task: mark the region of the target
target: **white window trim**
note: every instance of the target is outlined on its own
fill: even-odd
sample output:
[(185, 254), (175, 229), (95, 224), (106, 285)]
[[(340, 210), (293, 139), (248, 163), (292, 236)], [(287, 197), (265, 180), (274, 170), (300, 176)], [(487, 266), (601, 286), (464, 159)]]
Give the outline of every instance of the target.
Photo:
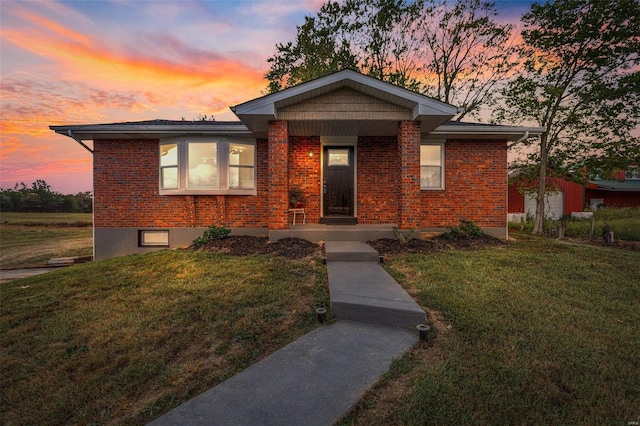
[[(441, 161), (441, 177), (440, 181), (441, 183), (440, 187), (420, 187), (421, 191), (440, 191), (445, 190), (445, 141), (440, 141), (422, 140), (421, 145), (441, 146), (440, 152), (441, 154), (440, 163)], [(422, 164), (420, 160), (420, 167), (422, 170)]]
[[(159, 166), (158, 185), (160, 195), (257, 195), (257, 145), (255, 140), (207, 137), (183, 137), (177, 138), (160, 139), (158, 149), (158, 162)], [(188, 144), (191, 143), (217, 143), (218, 189), (206, 188), (189, 188), (187, 175), (188, 163)], [(229, 146), (234, 143), (254, 146), (253, 173), (254, 188), (245, 189), (235, 188), (229, 188)], [(161, 158), (159, 154), (160, 150), (160, 146), (166, 144), (177, 144), (178, 154), (178, 189), (166, 189), (162, 188), (162, 169), (160, 166)]]
[[(140, 229), (138, 232), (138, 246), (141, 247), (169, 248), (170, 244), (170, 235), (168, 229)], [(163, 243), (156, 243), (144, 242), (144, 235), (148, 233), (151, 234), (157, 234), (166, 235), (166, 243), (162, 242)]]

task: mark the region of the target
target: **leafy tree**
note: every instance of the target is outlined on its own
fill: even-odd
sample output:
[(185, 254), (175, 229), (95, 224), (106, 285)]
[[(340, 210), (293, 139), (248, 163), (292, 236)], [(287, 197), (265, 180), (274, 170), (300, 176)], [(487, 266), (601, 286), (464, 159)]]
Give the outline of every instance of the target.
[(423, 44), (421, 30), (421, 20), (425, 2), (422, 0), (411, 2), (403, 0), (346, 0), (341, 12), (350, 23), (349, 30), (351, 47), (355, 50), (358, 61), (357, 65), (364, 74), (416, 91), (421, 90), (420, 71), (420, 54)]
[(92, 212), (92, 192), (81, 192), (77, 194), (63, 195), (50, 189), (52, 188), (43, 180), (36, 180), (29, 188), (24, 182), (16, 183), (13, 189), (4, 189), (0, 188), (0, 211), (31, 212), (83, 212), (88, 213)]
[(296, 43), (276, 44), (277, 53), (267, 60), (272, 66), (265, 76), (269, 81), (268, 92), (272, 93), (328, 74), (346, 68), (357, 68), (357, 61), (355, 53), (351, 49), (348, 32), (349, 25), (344, 19), (341, 5), (330, 1), (322, 6), (316, 17), (305, 17), (305, 23), (297, 28)]
[(568, 173), (578, 174), (585, 165), (592, 165), (605, 159), (606, 168), (624, 167), (638, 155), (640, 143), (632, 134), (640, 122), (640, 3), (635, 0), (559, 0), (542, 4), (534, 3), (522, 19), (524, 26), (522, 33), (523, 46), (520, 52), (524, 66), (522, 73), (512, 80), (504, 92), (504, 107), (499, 111), (498, 118), (534, 123), (546, 129), (540, 140), (526, 140), (525, 147), (540, 145), (525, 158), (525, 162), (539, 164), (536, 218), (533, 234), (543, 234), (544, 216), (544, 193), (548, 166), (553, 163), (556, 173), (561, 169)]
[(467, 115), (478, 116), (483, 105), (491, 104), (498, 85), (502, 82), (509, 72), (513, 72), (517, 65), (516, 49), (513, 43), (513, 26), (508, 24), (502, 25), (496, 22), (497, 11), (493, 2), (481, 0), (431, 0), (426, 9), (427, 18), (423, 26), (424, 53), (423, 58), (426, 93), (444, 102), (464, 107), (464, 112), (458, 116), (456, 120), (460, 120)]
[(0, 193), (0, 211), (14, 211), (13, 208), (13, 202), (11, 196), (3, 191), (3, 192)]
[(495, 4), (485, 0), (346, 0), (342, 3), (329, 1), (323, 5), (315, 17), (305, 17), (305, 23), (299, 27), (295, 42), (276, 45), (276, 54), (268, 59), (272, 66), (266, 76), (269, 81), (268, 92), (274, 92), (346, 68), (352, 68), (370, 76), (462, 106), (466, 111), (456, 118), (461, 119), (467, 114), (476, 115), (480, 108), (491, 101), (496, 85), (513, 66), (513, 49), (509, 44), (512, 26), (497, 24)]

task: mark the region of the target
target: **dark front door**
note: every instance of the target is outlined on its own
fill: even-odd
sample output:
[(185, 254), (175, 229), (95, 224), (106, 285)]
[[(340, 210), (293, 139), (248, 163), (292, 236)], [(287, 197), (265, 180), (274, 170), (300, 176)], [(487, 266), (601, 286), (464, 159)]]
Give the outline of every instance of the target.
[(334, 217), (353, 218), (354, 214), (354, 147), (345, 146), (324, 146), (323, 195), (323, 214), (325, 218), (329, 218)]

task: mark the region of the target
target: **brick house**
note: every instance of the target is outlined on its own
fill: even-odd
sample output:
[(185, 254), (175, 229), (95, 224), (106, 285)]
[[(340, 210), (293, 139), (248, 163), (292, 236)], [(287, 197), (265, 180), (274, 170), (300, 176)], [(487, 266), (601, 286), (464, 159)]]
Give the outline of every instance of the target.
[[(96, 259), (188, 245), (210, 225), (230, 227), (234, 235), (267, 235), (272, 239), (294, 236), (315, 240), (366, 239), (392, 235), (392, 227), (438, 233), (464, 219), (473, 221), (491, 235), (507, 238), (507, 142), (542, 133), (544, 129), (455, 122), (449, 121), (460, 111), (455, 107), (350, 70), (345, 70), (231, 107), (240, 122), (158, 120), (109, 124), (50, 126), (57, 133), (71, 137), (94, 153), (94, 253)], [(290, 210), (289, 193), (294, 186), (304, 194), (304, 224), (293, 225), (294, 213)], [(93, 150), (83, 143), (93, 139)]]

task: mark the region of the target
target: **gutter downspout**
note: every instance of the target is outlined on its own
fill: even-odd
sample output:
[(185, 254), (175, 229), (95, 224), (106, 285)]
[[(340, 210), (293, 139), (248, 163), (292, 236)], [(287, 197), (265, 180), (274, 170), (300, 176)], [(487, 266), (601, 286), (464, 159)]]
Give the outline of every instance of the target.
[(515, 141), (510, 145), (507, 147), (510, 148), (516, 145), (524, 140), (526, 140), (529, 136), (529, 132), (530, 131), (526, 130), (522, 137)]
[(68, 130), (67, 133), (68, 136), (73, 139), (88, 151), (89, 151), (93, 156), (94, 152), (92, 149), (82, 142), (82, 140), (75, 136), (72, 130)]

